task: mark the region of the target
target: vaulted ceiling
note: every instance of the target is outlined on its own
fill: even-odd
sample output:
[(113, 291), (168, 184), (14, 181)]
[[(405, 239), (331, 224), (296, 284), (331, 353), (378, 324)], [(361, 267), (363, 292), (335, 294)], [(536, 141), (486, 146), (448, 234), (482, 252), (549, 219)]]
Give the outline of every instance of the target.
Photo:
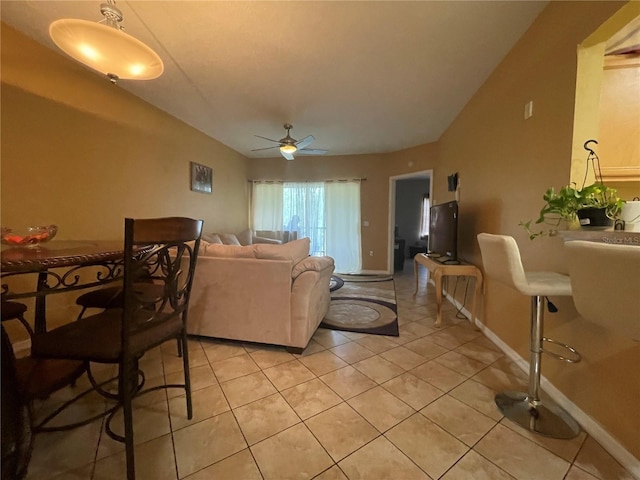
[[(248, 157), (278, 156), (277, 149), (252, 152), (256, 149), (272, 145), (255, 134), (278, 140), (285, 135), (283, 123), (293, 123), (291, 134), (296, 140), (312, 133), (317, 140), (309, 147), (327, 149), (331, 155), (391, 152), (436, 141), (548, 3), (535, 1), (184, 1), (117, 1), (117, 6), (123, 11), (125, 31), (151, 46), (162, 58), (166, 69), (159, 79), (147, 81), (118, 81), (118, 85)], [(59, 17), (101, 21), (99, 0), (63, 1), (1, 0), (0, 9), (1, 20), (58, 52), (48, 35), (48, 25)]]

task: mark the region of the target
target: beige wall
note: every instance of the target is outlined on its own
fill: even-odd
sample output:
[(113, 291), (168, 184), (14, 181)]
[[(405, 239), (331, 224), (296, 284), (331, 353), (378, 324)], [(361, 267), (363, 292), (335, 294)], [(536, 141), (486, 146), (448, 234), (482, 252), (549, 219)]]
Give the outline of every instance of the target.
[[(238, 231), (246, 225), (248, 179), (313, 180), (362, 177), (362, 218), (371, 224), (362, 230), (362, 250), (377, 253), (363, 258), (364, 269), (383, 270), (387, 268), (389, 177), (429, 169), (434, 171), (434, 200), (439, 203), (453, 199), (453, 194), (446, 191), (446, 176), (457, 171), (460, 176), (460, 256), (481, 266), (476, 234), (483, 231), (513, 235), (521, 247), (525, 267), (566, 271), (560, 238), (544, 238), (531, 242), (517, 222), (537, 217), (545, 188), (566, 184), (570, 179), (576, 79), (576, 47), (623, 4), (619, 2), (552, 2), (436, 143), (389, 154), (336, 157), (299, 157), (291, 163), (279, 158), (248, 160), (56, 55), (2, 26), (2, 224), (25, 220), (58, 222), (62, 237), (115, 237), (120, 231), (123, 215), (183, 214), (204, 217), (208, 230)], [(591, 325), (578, 317), (569, 299), (556, 301), (562, 311), (547, 318), (546, 333), (577, 347), (585, 357), (580, 365), (565, 365), (545, 357), (542, 373), (574, 403), (594, 419), (636, 457), (640, 459), (640, 417), (635, 406), (640, 395), (640, 346)], [(518, 293), (488, 281), (482, 319), (498, 337), (527, 360), (529, 301)], [(188, 160), (211, 165), (216, 173), (212, 197), (188, 191)], [(524, 104), (534, 101), (534, 117), (523, 121)], [(106, 146), (103, 130), (123, 143)], [(170, 187), (179, 191), (168, 198), (164, 194)]]
[[(243, 156), (94, 74), (59, 54), (38, 44), (2, 23), (1, 105), (2, 201), (1, 209), (2, 225), (13, 226), (55, 222), (59, 227), (58, 237), (62, 239), (122, 239), (124, 216), (147, 217), (176, 215), (204, 218), (206, 231), (239, 231), (247, 226), (247, 161)], [(190, 191), (189, 168), (191, 160), (214, 168), (214, 192), (210, 195)]]

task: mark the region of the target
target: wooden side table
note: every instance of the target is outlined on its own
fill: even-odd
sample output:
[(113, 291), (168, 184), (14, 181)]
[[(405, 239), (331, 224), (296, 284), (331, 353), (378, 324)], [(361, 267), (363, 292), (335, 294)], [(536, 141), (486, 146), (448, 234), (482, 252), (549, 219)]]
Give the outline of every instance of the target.
[(414, 263), (415, 289), (414, 296), (418, 291), (418, 266), (423, 265), (433, 276), (436, 292), (437, 316), (435, 326), (440, 328), (441, 324), (442, 290), (442, 276), (469, 276), (476, 278), (471, 314), (471, 321), (475, 326), (475, 313), (479, 295), (482, 291), (482, 286), (483, 278), (480, 269), (474, 265), (465, 263), (455, 264), (447, 264), (441, 263), (429, 257), (425, 254), (417, 254), (414, 258)]

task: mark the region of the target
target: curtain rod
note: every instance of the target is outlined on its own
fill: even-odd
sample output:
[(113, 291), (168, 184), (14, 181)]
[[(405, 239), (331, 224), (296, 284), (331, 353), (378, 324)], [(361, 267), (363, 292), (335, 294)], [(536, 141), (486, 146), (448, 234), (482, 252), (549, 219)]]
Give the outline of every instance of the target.
[(286, 180), (256, 180), (248, 179), (248, 182), (253, 183), (324, 183), (339, 182), (362, 181), (366, 181), (368, 178), (354, 178), (350, 179), (340, 179), (318, 180), (317, 181), (311, 180), (294, 181)]

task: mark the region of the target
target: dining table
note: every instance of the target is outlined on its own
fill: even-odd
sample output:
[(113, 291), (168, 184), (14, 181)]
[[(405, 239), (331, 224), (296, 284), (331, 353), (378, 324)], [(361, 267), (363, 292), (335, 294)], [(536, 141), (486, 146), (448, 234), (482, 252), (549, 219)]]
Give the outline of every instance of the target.
[[(46, 332), (46, 297), (50, 295), (95, 287), (120, 280), (124, 273), (124, 245), (122, 241), (72, 240), (53, 240), (46, 243), (30, 246), (12, 246), (2, 245), (0, 252), (0, 295), (3, 301), (35, 297), (34, 330), (35, 334)], [(34, 277), (34, 281), (23, 281), (29, 273)], [(17, 276), (24, 277), (18, 281)]]

